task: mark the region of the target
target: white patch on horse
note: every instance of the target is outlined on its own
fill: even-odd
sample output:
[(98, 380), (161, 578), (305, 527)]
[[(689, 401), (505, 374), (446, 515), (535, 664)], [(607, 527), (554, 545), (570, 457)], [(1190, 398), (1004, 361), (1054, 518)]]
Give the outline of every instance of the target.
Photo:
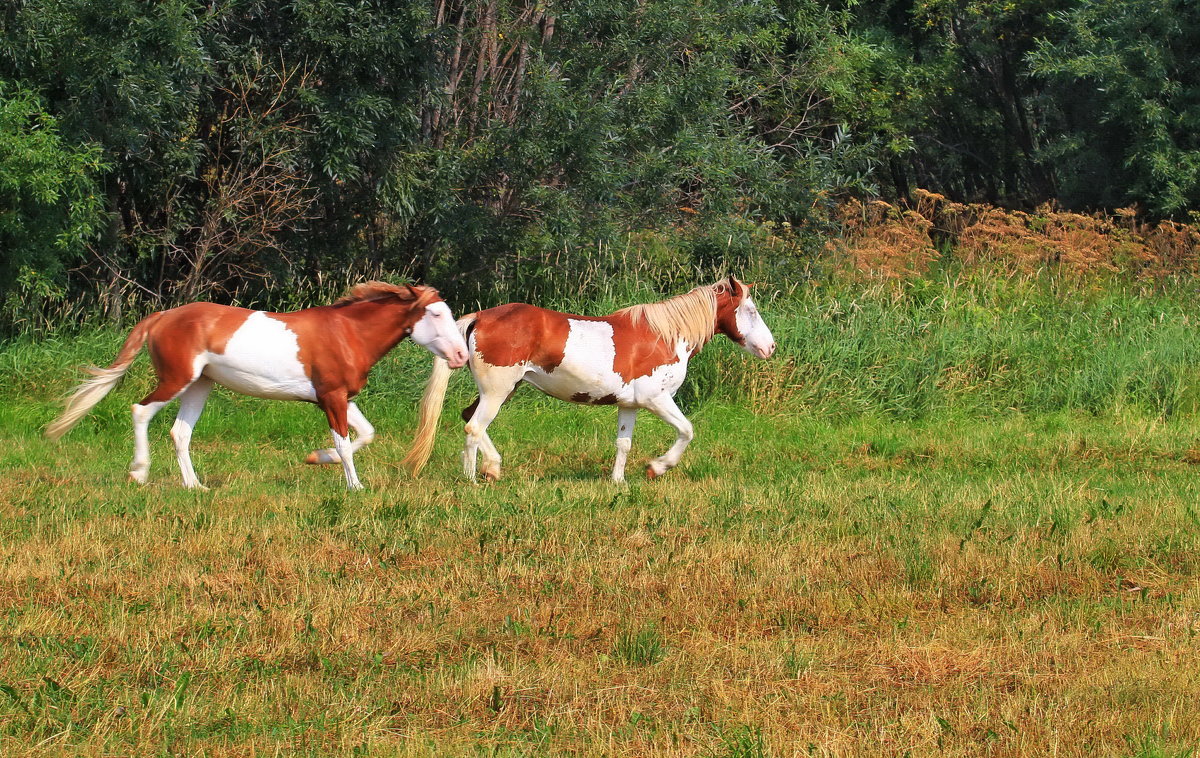
[(635, 378), (629, 385), (634, 388), (634, 404), (645, 407), (657, 397), (664, 394), (673, 397), (685, 379), (691, 349), (685, 340), (678, 340), (676, 346), (676, 362), (662, 364), (655, 368), (648, 376)]
[(533, 365), (524, 378), (546, 393), (563, 400), (572, 400), (573, 395), (584, 393), (595, 399), (611, 395), (620, 403), (630, 403), (633, 399), (633, 390), (614, 369), (616, 354), (612, 325), (608, 322), (568, 319), (569, 329), (562, 362), (549, 373)]
[(634, 378), (628, 382), (615, 370), (616, 352), (612, 325), (604, 321), (568, 319), (569, 329), (562, 362), (550, 372), (535, 366), (531, 366), (523, 378), (546, 393), (563, 400), (576, 400), (581, 393), (593, 401), (603, 398), (625, 407), (641, 406), (650, 399), (663, 393), (674, 394), (684, 381), (690, 349), (682, 339), (676, 344), (676, 361), (655, 367), (649, 375)]
[(225, 387), (244, 394), (265, 398), (316, 401), (316, 393), (311, 380), (299, 358), (298, 336), (284, 323), (259, 310), (251, 314), (229, 339), (224, 352), (219, 354), (209, 352), (205, 354), (204, 374)]

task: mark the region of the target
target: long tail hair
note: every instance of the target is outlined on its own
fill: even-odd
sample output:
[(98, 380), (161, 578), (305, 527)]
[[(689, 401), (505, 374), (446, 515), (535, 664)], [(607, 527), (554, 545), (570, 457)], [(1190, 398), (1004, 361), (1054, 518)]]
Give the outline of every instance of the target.
[[(419, 406), (418, 425), (411, 447), (402, 464), (415, 476), (421, 471), (428, 461), (433, 449), (438, 423), (444, 403), (445, 394), (452, 370), (444, 359), (435, 356), (432, 371)], [(461, 334), (466, 338), (468, 328), (476, 319), (477, 314), (470, 314), (459, 319), (456, 323)]]
[(46, 427), (45, 436), (52, 440), (57, 440), (67, 432), (120, 382), (147, 340), (150, 327), (161, 314), (155, 313), (138, 323), (130, 333), (113, 363), (107, 369), (93, 366), (86, 369), (93, 377), (80, 384), (66, 400), (64, 411), (60, 417)]

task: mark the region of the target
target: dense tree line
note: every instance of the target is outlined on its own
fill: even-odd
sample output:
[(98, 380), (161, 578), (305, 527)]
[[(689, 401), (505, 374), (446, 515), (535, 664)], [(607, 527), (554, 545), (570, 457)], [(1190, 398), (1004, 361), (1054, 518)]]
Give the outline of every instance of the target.
[(958, 199), (1028, 208), (1052, 198), (1068, 209), (1138, 205), (1152, 216), (1185, 218), (1200, 197), (1200, 7), (1185, 0), (803, 0), (595, 0), (585, 3), (503, 0), (11, 0), (0, 8), (0, 286), (10, 324), (31, 302), (94, 296), (113, 314), (133, 296), (159, 305), (189, 298), (269, 297), (281, 283), (337, 271), (405, 271), (475, 298), (524, 258), (569, 267), (596, 245), (660, 234), (680, 266), (754, 253), (739, 242), (745, 222), (786, 223), (819, 236), (830, 203), (849, 195), (905, 196), (918, 186)]

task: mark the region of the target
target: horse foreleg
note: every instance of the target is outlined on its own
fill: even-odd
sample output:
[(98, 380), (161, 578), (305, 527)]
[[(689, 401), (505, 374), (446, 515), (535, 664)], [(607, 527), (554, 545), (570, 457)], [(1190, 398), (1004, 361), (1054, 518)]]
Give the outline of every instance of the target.
[[(347, 421), (350, 428), (354, 431), (356, 436), (351, 445), (353, 454), (374, 440), (375, 432), (374, 428), (365, 417), (354, 403), (350, 402), (347, 406)], [(334, 464), (342, 462), (335, 448), (327, 448), (311, 452), (306, 459), (307, 464)]]
[(181, 394), (179, 411), (171, 431), (171, 436), (175, 446), (176, 454), (184, 487), (206, 489), (200, 482), (194, 470), (190, 457), (190, 441), (193, 429), (205, 406), (207, 398), (213, 386), (213, 381), (205, 377), (201, 377)]
[(679, 460), (694, 436), (692, 425), (678, 408), (671, 396), (663, 394), (645, 406), (649, 410), (675, 429), (677, 433), (677, 440), (666, 453), (650, 462), (647, 467), (647, 477), (651, 479), (661, 475), (678, 464)]
[(326, 412), (334, 444), (334, 450), (342, 464), (348, 489), (356, 490), (364, 489), (357, 475), (353, 461), (353, 447), (349, 439), (348, 404), (345, 391), (330, 393), (318, 398), (318, 405)]
[(620, 483), (625, 481), (624, 473), (627, 459), (631, 446), (631, 439), (636, 419), (637, 408), (627, 408), (623, 407), (618, 409), (618, 432), (616, 440), (616, 456), (612, 473), (612, 481)]

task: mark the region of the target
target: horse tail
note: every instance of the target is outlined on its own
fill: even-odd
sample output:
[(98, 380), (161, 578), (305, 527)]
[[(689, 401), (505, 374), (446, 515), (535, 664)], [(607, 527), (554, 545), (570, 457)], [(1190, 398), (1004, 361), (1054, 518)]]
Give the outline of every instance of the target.
[[(432, 371), (419, 406), (418, 428), (409, 451), (402, 463), (415, 477), (426, 464), (432, 452), (437, 429), (451, 372), (449, 365), (444, 359), (435, 356)], [(477, 318), (477, 314), (470, 314), (459, 319), (456, 323), (461, 334), (466, 337), (471, 326)]]
[(80, 384), (66, 400), (64, 411), (60, 417), (45, 428), (45, 436), (52, 440), (57, 440), (73, 427), (86, 413), (108, 394), (121, 380), (146, 342), (152, 325), (161, 314), (155, 313), (139, 322), (133, 329), (125, 341), (114, 362), (107, 369), (93, 366), (84, 369), (94, 377)]

